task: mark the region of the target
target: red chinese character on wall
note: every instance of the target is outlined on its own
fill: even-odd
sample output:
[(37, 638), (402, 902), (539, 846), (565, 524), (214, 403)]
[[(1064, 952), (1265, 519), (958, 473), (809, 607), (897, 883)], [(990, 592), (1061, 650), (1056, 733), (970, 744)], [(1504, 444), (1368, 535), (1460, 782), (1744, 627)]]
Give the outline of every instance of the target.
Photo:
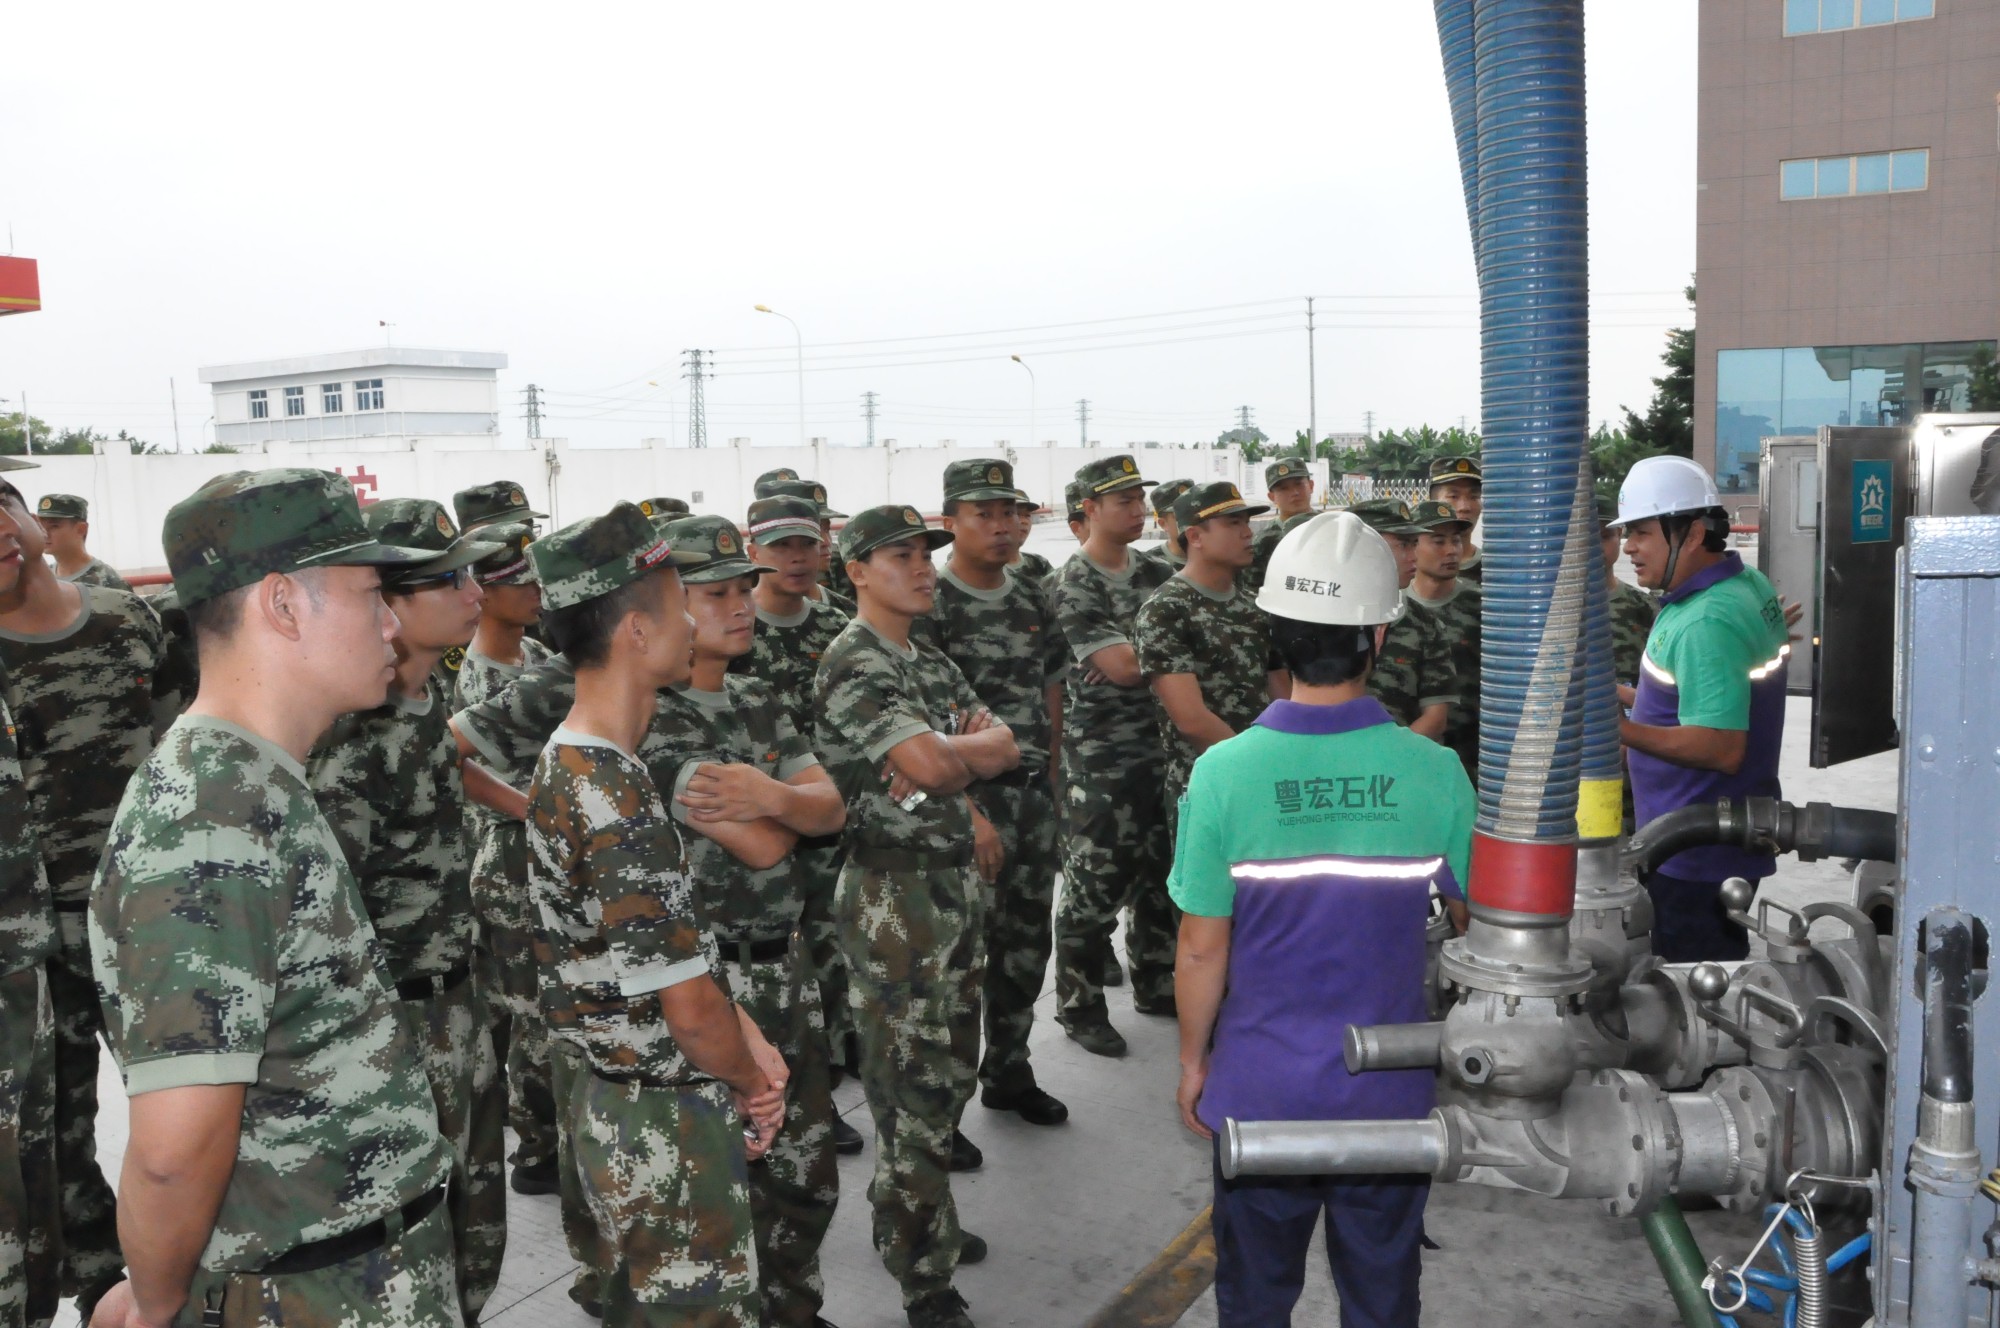
[(349, 475), (339, 467), (335, 467), (335, 472), (350, 480), (356, 492), (358, 504), (363, 507), (371, 505), (380, 500), (372, 494), (379, 488), (379, 478), (369, 473), (363, 465), (357, 465), (353, 474)]

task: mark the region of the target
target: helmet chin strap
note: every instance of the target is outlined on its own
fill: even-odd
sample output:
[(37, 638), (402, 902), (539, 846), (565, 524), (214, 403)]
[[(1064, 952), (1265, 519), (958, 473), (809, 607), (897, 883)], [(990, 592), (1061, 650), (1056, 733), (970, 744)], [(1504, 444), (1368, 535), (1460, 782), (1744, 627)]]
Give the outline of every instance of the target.
[(1679, 522), (1679, 531), (1668, 534), (1669, 549), (1661, 591), (1662, 595), (1668, 593), (1674, 588), (1674, 580), (1686, 535), (1694, 528), (1697, 519), (1683, 514), (1671, 514), (1660, 519), (1663, 533), (1667, 533), (1669, 521)]

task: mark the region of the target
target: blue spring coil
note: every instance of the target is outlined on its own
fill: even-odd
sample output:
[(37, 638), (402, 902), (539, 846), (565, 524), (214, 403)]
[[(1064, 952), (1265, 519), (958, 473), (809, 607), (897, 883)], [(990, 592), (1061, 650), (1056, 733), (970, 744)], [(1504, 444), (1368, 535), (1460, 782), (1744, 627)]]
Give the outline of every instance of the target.
[[(1473, 9), (1478, 168), (1475, 247), (1481, 277), (1485, 502), (1485, 582), (1478, 824), (1484, 832), (1515, 840), (1558, 841), (1574, 838), (1577, 789), (1584, 748), (1585, 677), (1593, 655), (1584, 622), (1594, 602), (1601, 619), (1604, 600), (1587, 485), (1587, 266), (1582, 0), (1479, 0)], [(1602, 663), (1610, 664), (1607, 622)]]

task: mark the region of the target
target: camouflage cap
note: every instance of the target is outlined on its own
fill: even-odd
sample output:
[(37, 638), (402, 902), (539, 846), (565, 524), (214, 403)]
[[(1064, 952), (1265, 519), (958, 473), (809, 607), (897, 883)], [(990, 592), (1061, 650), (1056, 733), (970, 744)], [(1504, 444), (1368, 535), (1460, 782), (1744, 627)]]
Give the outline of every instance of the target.
[(301, 468), (278, 468), (260, 471), (235, 471), (215, 477), (168, 510), (162, 536), (169, 570), (184, 608), (261, 581), (266, 575), (324, 566), (372, 566), (395, 568), (420, 564), (435, 556), (431, 550), (387, 545), (375, 537), (366, 526), (352, 484), (334, 472)]
[(1154, 486), (1156, 482), (1142, 479), (1134, 458), (1127, 453), (1091, 461), (1078, 469), (1075, 476), (1084, 498), (1095, 498), (1111, 492), (1142, 486)]
[(621, 501), (604, 515), (583, 520), (538, 539), (528, 546), (528, 556), (543, 590), (544, 610), (563, 610), (609, 594), (662, 567), (688, 568), (706, 563), (706, 556), (676, 552), (637, 506)]
[(1188, 529), (1215, 517), (1238, 514), (1248, 516), (1258, 515), (1272, 510), (1268, 505), (1250, 504), (1244, 500), (1237, 486), (1229, 481), (1216, 481), (1204, 485), (1192, 487), (1178, 498), (1174, 506), (1175, 521), (1183, 537)]
[(748, 537), (756, 544), (767, 545), (789, 537), (808, 537), (818, 541), (822, 536), (817, 504), (810, 499), (790, 496), (775, 496), (757, 500), (748, 510)]
[(453, 494), (452, 505), (460, 525), (467, 533), (484, 525), (530, 518), (546, 518), (547, 514), (529, 508), (524, 489), (517, 483), (503, 480), (472, 486)]
[(1281, 483), (1302, 478), (1311, 479), (1313, 474), (1306, 460), (1296, 458), (1286, 458), (1274, 462), (1266, 466), (1264, 474), (1266, 491)]
[(1026, 507), (1035, 512), (1047, 510), (1046, 505), (1040, 503), (1029, 496), (1025, 490), (1015, 489), (1017, 507)]
[(734, 523), (721, 515), (683, 516), (668, 523), (662, 533), (672, 547), (677, 559), (683, 554), (704, 556), (707, 560), (696, 566), (690, 566), (682, 578), (692, 585), (768, 573), (776, 569), (752, 563), (748, 558), (744, 537)]
[(1186, 479), (1177, 479), (1158, 484), (1154, 492), (1149, 498), (1154, 513), (1158, 516), (1172, 516), (1175, 504), (1180, 497), (1194, 487), (1194, 481)]
[(1012, 464), (1002, 459), (992, 458), (957, 460), (947, 466), (943, 475), (943, 497), (945, 502), (1000, 500), (1019, 501), (1022, 495), (1015, 487)]
[(789, 468), (777, 468), (763, 473), (757, 477), (753, 493), (756, 498), (772, 497), (777, 491), (773, 486), (780, 483), (797, 482), (801, 479), (796, 470)]
[(384, 582), (391, 587), (459, 570), (501, 550), (501, 544), (459, 533), (442, 504), (426, 499), (396, 498), (376, 502), (362, 511), (364, 525), (378, 540), (400, 547), (425, 550), (433, 556), (421, 563), (384, 572)]
[(35, 514), (38, 518), (88, 521), (88, 501), (79, 495), (52, 493), (43, 495), (36, 504)]
[(954, 542), (952, 533), (929, 527), (920, 513), (915, 508), (904, 505), (890, 504), (869, 509), (851, 518), (840, 533), (838, 544), (839, 557), (843, 562), (854, 561), (885, 545), (916, 538), (924, 538), (928, 549), (933, 551)]
[(1066, 513), (1069, 520), (1080, 520), (1085, 516), (1082, 507), (1082, 486), (1078, 481), (1072, 480), (1065, 485), (1064, 493)]
[(1462, 529), (1469, 529), (1471, 524), (1461, 519), (1450, 505), (1440, 500), (1425, 499), (1410, 505), (1410, 525), (1418, 533), (1437, 532), (1448, 526), (1456, 526)]
[(672, 497), (655, 497), (638, 501), (637, 505), (642, 514), (653, 520), (656, 525), (690, 514), (690, 508), (687, 502), (681, 499)]
[(0, 455), (0, 472), (38, 468), (40, 463), (20, 457)]
[(774, 481), (767, 485), (759, 483), (757, 497), (785, 496), (808, 499), (816, 504), (821, 519), (844, 518), (847, 514), (833, 510), (828, 503), (827, 491), (824, 486), (815, 481), (794, 479)]
[(526, 550), (535, 538), (533, 528), (525, 523), (504, 523), (480, 528), (480, 539), (499, 545), (499, 550), (473, 564), (474, 575), (481, 586), (513, 586), (538, 584)]
[(1347, 509), (1376, 531), (1384, 535), (1412, 535), (1420, 533), (1420, 528), (1413, 523), (1410, 505), (1402, 500), (1383, 497), (1354, 504)]
[(1463, 455), (1433, 458), (1428, 468), (1429, 481), (1432, 486), (1457, 480), (1468, 480), (1483, 485), (1483, 473), (1480, 459)]

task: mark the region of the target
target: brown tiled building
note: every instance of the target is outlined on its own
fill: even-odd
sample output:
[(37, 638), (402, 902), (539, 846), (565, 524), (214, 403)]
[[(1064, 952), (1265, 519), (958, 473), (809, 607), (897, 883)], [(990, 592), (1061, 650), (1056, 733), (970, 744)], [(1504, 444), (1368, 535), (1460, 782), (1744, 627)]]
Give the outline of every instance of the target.
[(1724, 491), (1754, 492), (1760, 437), (1812, 433), (1822, 424), (1898, 423), (1926, 409), (1964, 409), (1972, 355), (2000, 335), (2000, 0), (1700, 0), (1697, 222), (1696, 456), (1713, 463)]

